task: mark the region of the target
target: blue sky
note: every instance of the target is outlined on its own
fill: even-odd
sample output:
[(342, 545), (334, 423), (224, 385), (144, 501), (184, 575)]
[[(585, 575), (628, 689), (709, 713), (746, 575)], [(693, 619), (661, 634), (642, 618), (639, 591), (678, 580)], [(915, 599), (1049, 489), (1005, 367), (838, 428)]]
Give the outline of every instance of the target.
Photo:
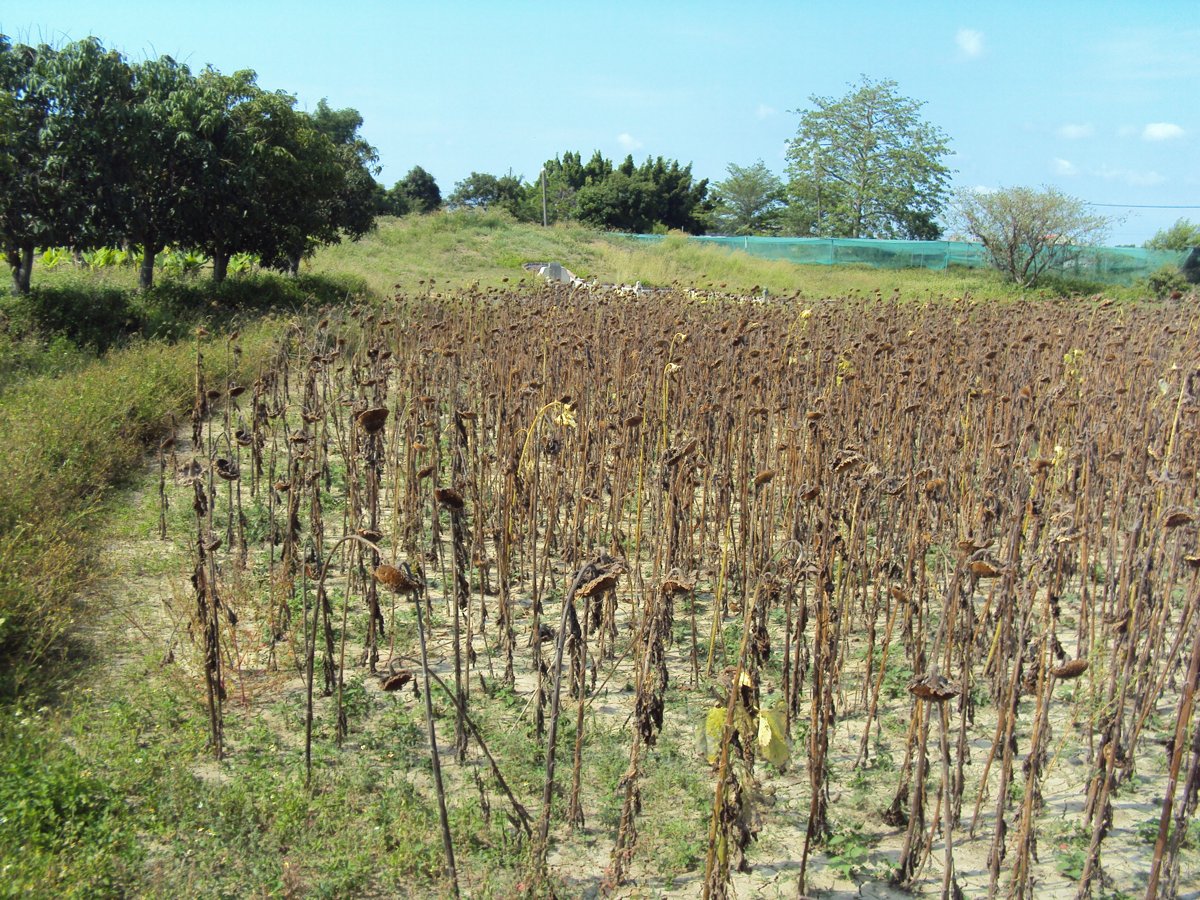
[(197, 69), (209, 63), (224, 71), (254, 68), (263, 87), (289, 91), (309, 110), (324, 96), (334, 107), (356, 107), (365, 119), (363, 133), (378, 149), (389, 186), (418, 163), (434, 175), (445, 193), (472, 170), (536, 178), (542, 161), (565, 150), (600, 151), (610, 158), (664, 156), (692, 163), (696, 176), (719, 180), (730, 162), (746, 165), (760, 159), (783, 175), (785, 146), (810, 95), (838, 96), (861, 76), (896, 79), (902, 93), (925, 102), (925, 117), (951, 135), (956, 186), (1052, 185), (1092, 203), (1197, 207), (1193, 209), (1100, 209), (1125, 219), (1113, 228), (1109, 243), (1139, 243), (1182, 216), (1200, 222), (1200, 9), (1193, 0), (1130, 4), (1106, 2), (909, 3), (699, 2), (596, 0), (589, 2), (328, 2), (253, 0), (192, 3), (59, 0), (7, 0), (0, 12), (0, 31), (19, 41), (60, 43), (93, 35), (134, 59), (168, 53)]

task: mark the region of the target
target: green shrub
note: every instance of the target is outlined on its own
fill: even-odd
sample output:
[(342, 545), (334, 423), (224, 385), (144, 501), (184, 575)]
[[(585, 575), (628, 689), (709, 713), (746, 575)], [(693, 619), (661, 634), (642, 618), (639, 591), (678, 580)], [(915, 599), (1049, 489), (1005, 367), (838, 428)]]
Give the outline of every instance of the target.
[(1191, 286), (1182, 272), (1174, 266), (1165, 265), (1150, 275), (1142, 282), (1141, 286), (1156, 298), (1161, 300), (1168, 298), (1174, 291), (1187, 292)]

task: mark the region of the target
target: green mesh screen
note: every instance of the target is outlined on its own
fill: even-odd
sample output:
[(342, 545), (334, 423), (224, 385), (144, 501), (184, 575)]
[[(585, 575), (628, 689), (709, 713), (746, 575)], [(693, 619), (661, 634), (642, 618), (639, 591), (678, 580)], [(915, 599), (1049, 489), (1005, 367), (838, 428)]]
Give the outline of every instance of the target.
[[(695, 236), (688, 240), (747, 253), (752, 256), (801, 264), (832, 265), (854, 264), (889, 269), (909, 268), (944, 269), (950, 266), (989, 267), (990, 259), (982, 244), (964, 242), (760, 237)], [(1051, 266), (1050, 273), (1062, 276), (1109, 283), (1128, 284), (1147, 276), (1165, 265), (1179, 267), (1187, 254), (1131, 248), (1084, 248), (1078, 255)], [(628, 235), (638, 240), (653, 242), (663, 240), (663, 235)]]

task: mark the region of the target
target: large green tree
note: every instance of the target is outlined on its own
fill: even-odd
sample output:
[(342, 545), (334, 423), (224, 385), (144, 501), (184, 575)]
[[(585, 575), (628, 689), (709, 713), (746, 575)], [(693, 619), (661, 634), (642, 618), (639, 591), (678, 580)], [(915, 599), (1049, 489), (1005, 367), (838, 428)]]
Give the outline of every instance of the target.
[[(575, 218), (597, 227), (629, 232), (645, 232), (657, 227), (703, 233), (710, 209), (707, 180), (694, 181), (690, 164), (684, 166), (674, 159), (648, 158), (639, 167), (629, 155), (617, 166), (597, 151), (586, 164), (579, 153), (568, 152), (545, 163), (547, 219), (551, 222)], [(518, 216), (525, 219), (541, 221), (542, 185), (540, 179), (529, 183)]]
[(28, 293), (34, 251), (37, 246), (64, 245), (84, 250), (112, 238), (118, 220), (115, 197), (123, 176), (116, 162), (120, 147), (127, 136), (127, 115), (131, 100), (131, 72), (119, 54), (105, 50), (95, 38), (72, 43), (60, 49), (14, 45), (0, 35), (0, 91), (6, 123), (0, 134), (0, 235), (16, 293)]
[(727, 178), (712, 185), (714, 205), (713, 220), (720, 233), (736, 235), (770, 234), (779, 230), (780, 211), (784, 205), (784, 186), (781, 180), (768, 169), (761, 159), (749, 166), (741, 166), (731, 163), (727, 166)]
[(231, 253), (246, 251), (260, 255), (266, 263), (293, 270), (316, 245), (362, 234), (371, 227), (380, 202), (375, 150), (358, 133), (363, 121), (356, 111), (333, 109), (323, 100), (311, 116), (298, 111), (290, 94), (262, 91), (250, 70), (226, 76), (209, 67), (197, 75), (168, 56), (131, 64), (93, 38), (57, 48), (15, 45), (0, 35), (0, 237), (17, 292), (27, 292), (36, 247), (67, 246), (80, 250), (119, 243), (141, 251), (140, 286), (152, 286), (156, 257), (168, 246), (202, 249), (212, 257), (214, 278), (223, 279)]
[(646, 179), (634, 174), (618, 171), (601, 181), (586, 185), (577, 192), (578, 219), (599, 228), (611, 229), (631, 233), (642, 233), (650, 231), (655, 224), (654, 211), (654, 186)]
[(811, 96), (811, 109), (799, 110), (800, 124), (787, 149), (789, 183), (790, 217), (800, 233), (828, 237), (932, 239), (941, 235), (937, 220), (948, 199), (951, 170), (944, 163), (950, 153), (948, 135), (921, 117), (923, 103), (901, 95), (894, 80), (873, 81), (865, 77), (841, 98)]
[(188, 67), (167, 56), (142, 61), (133, 67), (134, 101), (129, 111), (131, 120), (120, 157), (124, 165), (120, 181), (127, 242), (140, 248), (139, 286), (144, 290), (152, 287), (156, 256), (171, 244), (190, 245), (195, 237), (197, 225), (205, 216), (207, 173), (220, 164), (219, 133), (229, 125), (217, 92), (204, 91)]
[(331, 213), (332, 221), (342, 233), (351, 238), (360, 237), (374, 227), (374, 220), (378, 205), (379, 186), (374, 177), (380, 170), (377, 150), (365, 140), (360, 133), (363, 122), (362, 116), (354, 108), (332, 109), (323, 98), (310, 118), (317, 131), (328, 139), (336, 149), (341, 162), (342, 182), (338, 188)]

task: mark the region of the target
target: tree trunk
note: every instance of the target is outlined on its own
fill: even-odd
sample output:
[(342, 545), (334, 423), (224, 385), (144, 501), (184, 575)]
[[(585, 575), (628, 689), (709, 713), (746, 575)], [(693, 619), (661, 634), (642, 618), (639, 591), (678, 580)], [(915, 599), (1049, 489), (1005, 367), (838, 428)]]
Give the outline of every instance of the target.
[(288, 256), (289, 274), (294, 277), (298, 275), (301, 258), (299, 254), (296, 254)]
[(226, 279), (230, 255), (229, 251), (223, 250), (216, 250), (213, 255), (213, 279), (214, 283), (221, 283)]
[(30, 290), (31, 271), (33, 262), (33, 246), (9, 249), (6, 256), (11, 269), (14, 295), (22, 296), (27, 295)]
[(139, 269), (139, 291), (149, 291), (153, 286), (155, 258), (159, 249), (152, 244), (148, 242), (144, 245), (143, 254)]

